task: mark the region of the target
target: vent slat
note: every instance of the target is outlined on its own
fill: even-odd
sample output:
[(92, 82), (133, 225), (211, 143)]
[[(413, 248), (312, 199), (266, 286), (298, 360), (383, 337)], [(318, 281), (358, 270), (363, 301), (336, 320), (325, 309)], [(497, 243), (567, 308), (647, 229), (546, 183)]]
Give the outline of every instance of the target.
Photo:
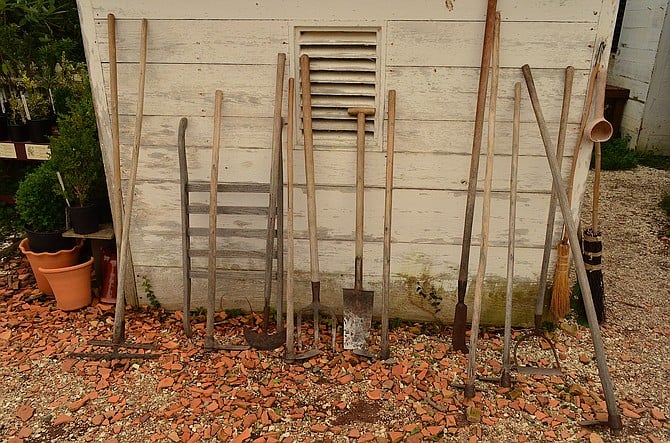
[(375, 102), (374, 97), (350, 96), (344, 96), (340, 97), (334, 96), (312, 96), (312, 107), (330, 107), (328, 108), (336, 107), (347, 108), (356, 106), (369, 107), (374, 107)]
[(341, 96), (351, 96), (353, 95), (368, 96), (375, 97), (375, 85), (348, 84), (326, 83), (312, 84), (312, 96), (322, 96), (326, 95)]
[(375, 60), (377, 55), (376, 52), (376, 46), (336, 46), (301, 46), (301, 53), (307, 53), (311, 58), (334, 59), (362, 59)]
[(300, 34), (300, 40), (302, 45), (313, 44), (334, 44), (338, 45), (349, 44), (363, 44), (361, 43), (373, 44), (377, 44), (377, 36), (376, 32), (370, 31), (320, 31), (302, 31)]
[[(326, 120), (315, 119), (313, 122), (313, 131), (344, 131), (357, 132), (357, 124), (355, 120)], [(371, 121), (367, 121), (365, 127), (367, 132), (372, 132), (374, 129), (374, 125)]]
[(352, 72), (376, 72), (376, 62), (372, 60), (339, 59), (332, 59), (328, 60), (320, 59), (310, 59), (310, 65), (311, 71), (327, 71)]
[(376, 74), (374, 71), (364, 72), (343, 72), (340, 70), (333, 70), (331, 71), (312, 71), (310, 78), (312, 84), (323, 83), (340, 83), (355, 84), (359, 83), (364, 84), (370, 84), (374, 85), (376, 82)]

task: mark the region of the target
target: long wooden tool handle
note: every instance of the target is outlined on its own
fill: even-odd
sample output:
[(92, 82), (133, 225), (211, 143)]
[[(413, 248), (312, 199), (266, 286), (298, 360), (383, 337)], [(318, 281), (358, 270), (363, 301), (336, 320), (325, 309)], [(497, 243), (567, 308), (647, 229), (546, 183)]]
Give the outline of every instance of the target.
[(310, 245), (310, 260), (311, 280), (313, 284), (319, 282), (319, 263), (317, 237), (316, 202), (315, 187), (313, 145), (311, 96), (310, 71), (310, 60), (308, 54), (303, 54), (300, 58), (300, 65), (302, 88), (303, 125), (304, 137), (304, 147), (307, 199), (308, 213), (308, 225)]
[(117, 245), (119, 249), (122, 236), (123, 205), (122, 203), (121, 180), (119, 114), (118, 106), (119, 102), (118, 95), (117, 52), (116, 45), (116, 23), (114, 14), (109, 13), (107, 17), (108, 19), (108, 46), (110, 73), (110, 103), (113, 163), (113, 204), (115, 236)]
[[(270, 177), (270, 188), (268, 208), (266, 250), (264, 297), (265, 307), (268, 308), (272, 289), (272, 270), (274, 243), (274, 232), (277, 219), (277, 201), (279, 190), (279, 168), (283, 167), (280, 163), (281, 158), (282, 114), (283, 86), (285, 70), (286, 54), (280, 52), (277, 57), (274, 105), (272, 144), (272, 154)], [(264, 308), (264, 317), (269, 314), (269, 310)], [(267, 327), (267, 318), (264, 318), (265, 327)]]
[(294, 154), (294, 125), (295, 103), (295, 83), (294, 78), (288, 78), (288, 104), (286, 158), (287, 166), (287, 263), (286, 290), (286, 356), (289, 360), (293, 358), (295, 352), (294, 337), (294, 241)]
[(385, 192), (384, 227), (383, 250), (382, 310), (381, 341), (381, 357), (385, 359), (389, 357), (390, 353), (389, 344), (389, 315), (390, 293), (390, 273), (391, 239), (392, 206), (393, 184), (394, 156), (394, 143), (396, 109), (396, 90), (390, 90), (388, 94), (388, 111), (387, 144), (386, 173)]
[(135, 131), (131, 164), (131, 171), (130, 175), (122, 228), (121, 248), (118, 259), (118, 268), (117, 297), (115, 311), (113, 342), (117, 344), (123, 342), (125, 315), (125, 304), (124, 291), (129, 245), (129, 229), (131, 218), (135, 186), (138, 166), (143, 117), (144, 97), (146, 74), (147, 50), (148, 24), (147, 19), (142, 19), (141, 26), (140, 56), (139, 73), (138, 98), (136, 112)]
[(216, 275), (217, 263), (216, 259), (217, 227), (218, 183), (221, 123), (223, 96), (222, 90), (216, 90), (215, 95), (214, 126), (212, 144), (211, 162), (209, 204), (209, 237), (208, 244), (209, 249), (208, 258), (208, 276), (207, 289), (208, 297), (207, 320), (207, 337), (213, 337), (214, 329), (214, 310), (216, 295)]
[[(556, 212), (557, 207), (556, 190), (552, 184), (545, 235), (545, 240), (538, 292), (536, 301), (535, 316), (534, 320), (536, 331), (541, 328), (542, 315), (544, 308), (544, 303), (547, 284), (547, 279), (549, 264), (553, 242), (553, 238)], [(560, 170), (562, 165), (569, 112), (570, 107), (574, 74), (574, 67), (568, 66), (565, 70), (565, 75), (562, 108), (556, 152), (557, 162)]]
[(358, 291), (362, 290), (363, 260), (363, 245), (364, 223), (364, 182), (365, 160), (365, 134), (366, 114), (360, 111), (357, 115), (357, 155), (356, 178), (356, 210), (355, 233), (355, 280), (354, 289)]
[(594, 174), (592, 218), (592, 229), (594, 236), (599, 234), (599, 218), (598, 216), (600, 187), (601, 173), (601, 142), (595, 142)]
[(570, 246), (573, 256), (577, 277), (581, 290), (596, 356), (598, 370), (605, 397), (609, 418), (609, 425), (614, 431), (622, 428), (621, 418), (614, 393), (613, 386), (607, 365), (605, 352), (587, 275), (579, 244), (575, 223), (571, 215), (571, 210), (567, 194), (563, 185), (557, 162), (551, 151), (552, 145), (540, 105), (529, 65), (524, 65), (522, 69), (540, 131), (552, 175), (553, 183), (556, 189), (568, 236)]
[(505, 320), (504, 327), (503, 368), (501, 379), (501, 387), (511, 387), (510, 362), (511, 328), (512, 319), (513, 297), (514, 263), (515, 265), (515, 231), (518, 171), (520, 115), (521, 91), (521, 82), (516, 82), (514, 92), (513, 132), (512, 139), (512, 153), (510, 175), (510, 198), (508, 232), (508, 254), (506, 282)]
[(497, 0), (488, 0), (485, 29), (480, 68), (474, 131), (469, 175), (463, 236), (458, 282), (458, 301), (463, 302), (467, 288), (469, 260), (476, 194), (478, 172), (483, 132), (484, 114), (486, 103), (486, 98), (493, 38), (493, 33)]
[(495, 143), (496, 113), (498, 89), (499, 71), (500, 15), (497, 11), (495, 16), (492, 58), (492, 77), (490, 89), (490, 97), (488, 121), (487, 147), (482, 216), (481, 241), (478, 268), (476, 279), (471, 329), (465, 396), (469, 398), (474, 397), (474, 387), (476, 363), (476, 355), (483, 291), (484, 280), (486, 269), (489, 238), (491, 191), (494, 162)]

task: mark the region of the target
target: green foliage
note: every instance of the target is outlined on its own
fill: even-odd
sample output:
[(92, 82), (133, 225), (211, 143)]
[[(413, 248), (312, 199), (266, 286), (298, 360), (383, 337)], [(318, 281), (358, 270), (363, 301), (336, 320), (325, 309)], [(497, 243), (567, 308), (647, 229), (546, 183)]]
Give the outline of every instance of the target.
[(41, 232), (57, 231), (65, 228), (65, 211), (66, 203), (58, 191), (59, 186), (54, 166), (51, 161), (46, 161), (33, 171), (29, 173), (19, 185), (15, 198), (16, 204), (16, 211), (23, 225), (31, 230)]
[[(606, 142), (602, 143), (601, 148), (602, 155), (601, 160), (601, 168), (604, 170), (626, 170), (635, 168), (639, 162), (639, 154), (635, 151), (628, 148), (630, 138), (628, 137), (612, 139)], [(591, 167), (594, 165), (594, 156), (592, 156)]]
[(10, 94), (9, 99), (10, 112), (9, 117), (9, 123), (13, 125), (20, 125), (27, 122), (27, 116), (21, 100), (19, 94)]
[(151, 308), (156, 309), (161, 309), (161, 305), (156, 296), (152, 286), (151, 282), (147, 276), (143, 276), (142, 280), (141, 285), (150, 304)]
[(0, 202), (0, 237), (5, 238), (9, 237), (22, 230), (14, 206), (4, 202)]
[(86, 76), (83, 80), (86, 85), (85, 91), (81, 95), (70, 100), (69, 113), (58, 117), (59, 136), (51, 139), (51, 159), (62, 176), (65, 187), (66, 196), (73, 202), (83, 205), (90, 203), (96, 197), (102, 194), (105, 188), (105, 179), (103, 161), (99, 143), (95, 116), (91, 94)]
[(227, 309), (224, 311), (226, 315), (226, 318), (233, 318), (241, 316), (245, 314), (243, 310), (241, 309), (236, 308), (234, 309)]
[(664, 211), (669, 218), (670, 216), (670, 188), (666, 189), (661, 198), (660, 206)]
[(653, 152), (645, 152), (647, 151), (639, 153), (639, 164), (643, 166), (661, 170), (670, 170), (670, 156), (660, 155)]

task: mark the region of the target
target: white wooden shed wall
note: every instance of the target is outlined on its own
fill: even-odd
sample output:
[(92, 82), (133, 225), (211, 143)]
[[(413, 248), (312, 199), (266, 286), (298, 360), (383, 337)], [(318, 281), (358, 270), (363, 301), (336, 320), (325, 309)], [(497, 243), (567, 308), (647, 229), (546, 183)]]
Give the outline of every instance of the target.
[(670, 155), (670, 86), (670, 21), (668, 14), (669, 0), (628, 0), (626, 5), (618, 47), (610, 64), (608, 83), (613, 85), (630, 89), (630, 97), (625, 106), (622, 122), (622, 133), (631, 137), (631, 147), (643, 150), (652, 150)]
[[(452, 322), (456, 288), (486, 4), (484, 0), (363, 1), (192, 1), (187, 4), (158, 1), (78, 0), (107, 169), (111, 175), (111, 139), (108, 93), (107, 13), (116, 14), (123, 179), (127, 180), (132, 143), (137, 84), (140, 19), (149, 19), (148, 60), (144, 126), (130, 240), (136, 278), (148, 277), (162, 306), (180, 309), (182, 293), (179, 176), (176, 144), (178, 120), (184, 115), (189, 121), (186, 139), (191, 178), (209, 179), (214, 89), (221, 88), (224, 94), (220, 181), (268, 181), (276, 54), (288, 53), (287, 76), (299, 78), (295, 28), (302, 26), (380, 27), (382, 46), (379, 110), (385, 112), (386, 91), (398, 90), (391, 271), (392, 275), (391, 317)], [(489, 258), (482, 319), (485, 324), (502, 322), (507, 237), (512, 105), (514, 82), (523, 82), (520, 65), (531, 64), (549, 128), (556, 138), (561, 105), (564, 67), (572, 65), (576, 70), (563, 171), (567, 176), (595, 47), (603, 39), (610, 43), (617, 1), (607, 0), (501, 0), (501, 71)], [(355, 147), (315, 145), (315, 151), (322, 301), (340, 307), (342, 288), (353, 287)], [(535, 119), (524, 86), (516, 250), (515, 324), (531, 323), (544, 239), (551, 179)], [(376, 142), (367, 146), (364, 286), (379, 295), (381, 287), (386, 124), (382, 125)], [(310, 303), (309, 266), (302, 148), (299, 136), (296, 157), (296, 222), (297, 309)], [(221, 308), (262, 306), (261, 282), (220, 282)], [(477, 268), (481, 205), (476, 205), (468, 303), (471, 299)], [(583, 191), (589, 158), (589, 145), (583, 144), (576, 180), (577, 207)], [(205, 282), (195, 281), (193, 307), (205, 305)], [(437, 311), (419, 294), (418, 287), (434, 291), (441, 301)], [(482, 154), (479, 178), (483, 179), (485, 158)], [(557, 236), (562, 222), (559, 214), (555, 231)], [(235, 263), (221, 263), (221, 267), (233, 267)]]

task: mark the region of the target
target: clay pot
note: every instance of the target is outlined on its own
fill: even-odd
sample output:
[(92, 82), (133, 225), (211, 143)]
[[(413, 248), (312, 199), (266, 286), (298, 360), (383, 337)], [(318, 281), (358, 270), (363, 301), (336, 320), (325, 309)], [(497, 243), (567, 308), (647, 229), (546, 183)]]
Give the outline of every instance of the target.
[(32, 270), (37, 282), (38, 289), (43, 293), (49, 295), (53, 295), (53, 291), (47, 279), (40, 270), (40, 268), (46, 269), (53, 268), (60, 268), (74, 265), (78, 262), (79, 256), (83, 241), (79, 241), (75, 246), (70, 249), (53, 252), (46, 252), (36, 253), (31, 250), (29, 240), (26, 238), (20, 242), (19, 247), (21, 251), (28, 259)]
[(79, 309), (90, 305), (92, 300), (91, 285), (91, 275), (94, 258), (90, 258), (87, 262), (72, 266), (51, 269), (39, 268), (40, 272), (44, 274), (53, 290), (56, 301), (56, 307), (64, 311), (70, 311)]

